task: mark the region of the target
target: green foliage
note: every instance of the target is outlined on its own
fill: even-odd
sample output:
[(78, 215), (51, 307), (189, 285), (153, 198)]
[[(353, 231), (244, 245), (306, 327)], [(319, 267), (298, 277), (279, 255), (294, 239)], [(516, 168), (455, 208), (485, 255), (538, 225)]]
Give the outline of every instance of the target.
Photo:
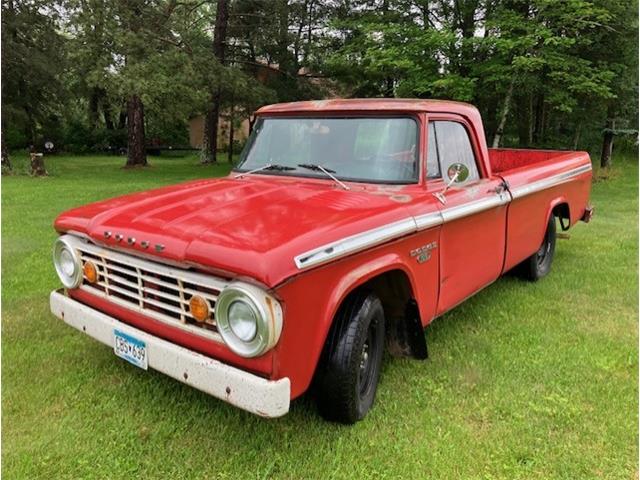
[(2, 0), (2, 110), (3, 132), (6, 127), (10, 145), (18, 142), (24, 145), (40, 141), (46, 132), (46, 127), (58, 123), (62, 115), (63, 103), (66, 92), (61, 77), (66, 61), (64, 54), (67, 41), (57, 30), (59, 15), (49, 2), (37, 0), (22, 1)]
[[(620, 111), (623, 105), (637, 105), (637, 101), (631, 101), (637, 91), (637, 51), (637, 2), (573, 0), (568, 1), (534, 0), (472, 1), (444, 0), (429, 2), (399, 0), (351, 1), (348, 14), (336, 18), (332, 25), (338, 35), (330, 41), (333, 52), (325, 66), (327, 72), (349, 86), (353, 95), (445, 98), (472, 102), (480, 105), (491, 137), (504, 105), (508, 104), (517, 115), (507, 126), (507, 138), (520, 145), (541, 144), (571, 148), (581, 129), (592, 131), (603, 128), (606, 104), (615, 103)], [(617, 101), (621, 95), (626, 102)]]
[(451, 99), (472, 102), (480, 107), (491, 140), (505, 111), (504, 144), (585, 149), (599, 142), (603, 128), (637, 129), (638, 63), (637, 0), (334, 0), (326, 2), (315, 0), (231, 0), (224, 66), (212, 53), (212, 28), (215, 22), (215, 2), (195, 0), (56, 0), (2, 0), (3, 132), (11, 149), (52, 138), (61, 148), (93, 150), (122, 139), (128, 95), (139, 94), (145, 107), (145, 127), (152, 137), (166, 142), (185, 141), (187, 120), (208, 110), (212, 92), (221, 89), (221, 115), (248, 118), (255, 109), (268, 103), (338, 96), (369, 97), (389, 96)]

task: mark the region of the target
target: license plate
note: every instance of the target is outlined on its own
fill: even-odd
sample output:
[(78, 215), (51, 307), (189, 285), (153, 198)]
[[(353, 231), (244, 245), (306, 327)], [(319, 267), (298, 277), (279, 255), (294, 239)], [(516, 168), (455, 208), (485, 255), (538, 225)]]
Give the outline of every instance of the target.
[(146, 343), (132, 336), (117, 330), (114, 330), (114, 351), (117, 356), (126, 360), (136, 366), (145, 370), (148, 368), (148, 360), (146, 347)]

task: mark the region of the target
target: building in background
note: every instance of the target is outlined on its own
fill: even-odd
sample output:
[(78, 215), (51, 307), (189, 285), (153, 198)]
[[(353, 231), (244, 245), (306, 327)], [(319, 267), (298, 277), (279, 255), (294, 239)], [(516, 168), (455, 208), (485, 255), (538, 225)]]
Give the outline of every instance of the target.
[[(303, 67), (298, 72), (298, 77), (304, 78), (324, 93), (324, 98), (337, 98), (341, 96), (336, 84), (330, 80), (324, 77), (315, 75), (307, 68)], [(204, 115), (193, 116), (189, 121), (189, 141), (191, 148), (198, 149), (202, 148), (204, 133)], [(229, 117), (229, 111), (225, 111), (219, 116), (218, 125), (218, 150), (224, 150), (228, 147), (229, 141), (229, 130), (230, 126)], [(271, 79), (281, 74), (277, 64), (262, 64), (255, 67), (256, 71), (254, 73), (256, 80), (266, 86)], [(243, 118), (240, 124), (237, 125), (233, 133), (233, 139), (234, 143), (244, 144), (250, 133), (251, 125), (249, 118)], [(234, 115), (236, 121), (242, 117), (239, 112)]]
[[(204, 134), (204, 115), (200, 115), (190, 119), (189, 124), (189, 143), (192, 148), (202, 149)], [(228, 148), (229, 138), (229, 133), (230, 123), (227, 114), (219, 116), (218, 133), (218, 148), (221, 150)], [(243, 119), (239, 126), (235, 128), (233, 137), (235, 142), (243, 144), (247, 138), (250, 132), (250, 124), (249, 119)]]

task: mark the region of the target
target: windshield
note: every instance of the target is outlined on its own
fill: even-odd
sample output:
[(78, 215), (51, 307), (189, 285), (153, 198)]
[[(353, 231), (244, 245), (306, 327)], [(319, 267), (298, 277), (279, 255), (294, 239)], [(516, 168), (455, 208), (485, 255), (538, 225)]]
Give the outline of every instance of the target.
[(327, 177), (323, 171), (308, 167), (319, 166), (334, 173), (335, 177), (344, 180), (378, 183), (416, 183), (418, 178), (418, 160), (417, 153), (418, 131), (416, 121), (411, 118), (399, 117), (385, 118), (354, 117), (350, 118), (260, 118), (256, 123), (238, 164), (237, 171), (248, 171), (275, 164), (279, 169), (260, 170), (259, 174)]

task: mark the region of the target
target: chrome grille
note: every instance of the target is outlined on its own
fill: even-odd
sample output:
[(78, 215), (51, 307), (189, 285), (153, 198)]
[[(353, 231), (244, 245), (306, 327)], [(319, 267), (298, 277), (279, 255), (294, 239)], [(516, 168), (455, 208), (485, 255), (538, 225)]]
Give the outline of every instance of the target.
[[(146, 260), (87, 243), (82, 243), (77, 247), (84, 265), (89, 260), (95, 265), (98, 275), (97, 282), (91, 283), (83, 276), (82, 290), (101, 297), (119, 305), (136, 311), (165, 323), (222, 341), (216, 327), (214, 309), (219, 293), (228, 284), (225, 280), (212, 276), (189, 271)], [(196, 294), (202, 297), (208, 302), (210, 309), (210, 317), (203, 322), (198, 322), (191, 314), (189, 308), (189, 300)]]

